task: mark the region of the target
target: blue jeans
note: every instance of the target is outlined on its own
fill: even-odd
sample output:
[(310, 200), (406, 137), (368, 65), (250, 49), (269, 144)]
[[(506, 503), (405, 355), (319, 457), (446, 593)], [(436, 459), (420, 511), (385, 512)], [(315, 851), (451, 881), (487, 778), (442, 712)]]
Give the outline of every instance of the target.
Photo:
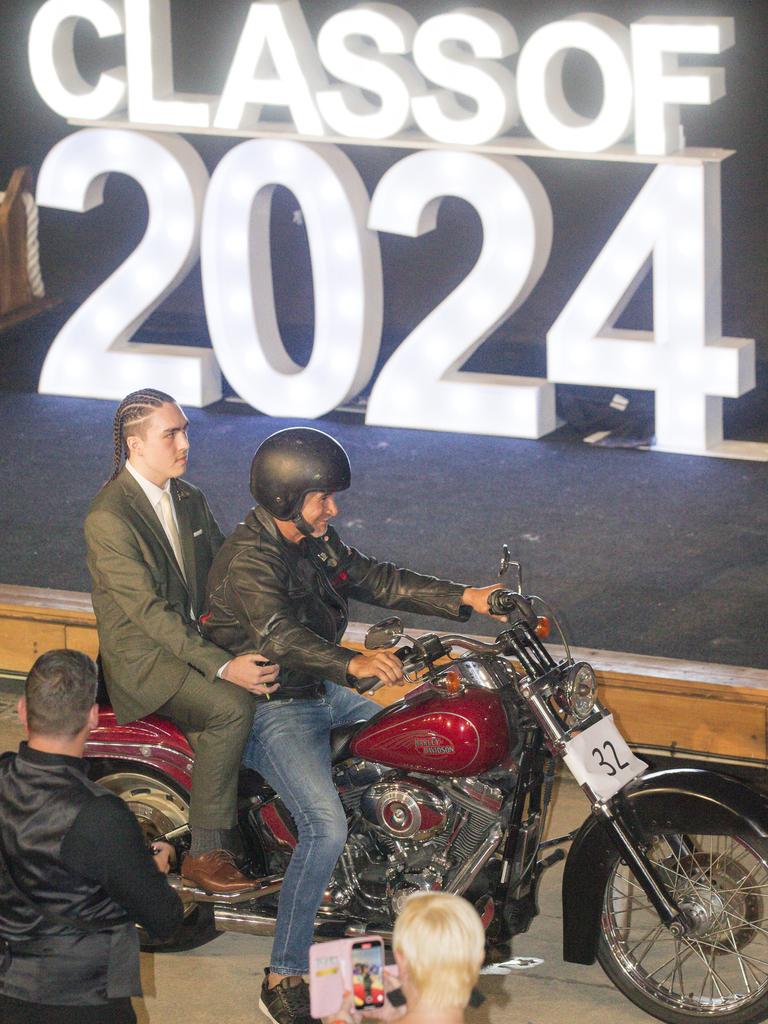
[(298, 830), (298, 843), (293, 852), (280, 893), (277, 921), (270, 968), (276, 973), (294, 975), (308, 973), (308, 949), (312, 941), (315, 916), (347, 837), (346, 817), (331, 776), (329, 735), (332, 727), (371, 718), (381, 710), (378, 705), (348, 688), (325, 682), (326, 696), (320, 699), (263, 702), (255, 712), (252, 730), (245, 749), (243, 764), (259, 772), (277, 793), (292, 815)]

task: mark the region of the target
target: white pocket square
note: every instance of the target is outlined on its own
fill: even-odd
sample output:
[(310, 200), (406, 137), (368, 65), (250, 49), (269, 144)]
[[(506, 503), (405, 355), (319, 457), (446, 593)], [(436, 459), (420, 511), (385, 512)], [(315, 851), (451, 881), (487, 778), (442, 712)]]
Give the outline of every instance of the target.
[(193, 538), (195, 538), (203, 534), (203, 529), (199, 529), (193, 533)]

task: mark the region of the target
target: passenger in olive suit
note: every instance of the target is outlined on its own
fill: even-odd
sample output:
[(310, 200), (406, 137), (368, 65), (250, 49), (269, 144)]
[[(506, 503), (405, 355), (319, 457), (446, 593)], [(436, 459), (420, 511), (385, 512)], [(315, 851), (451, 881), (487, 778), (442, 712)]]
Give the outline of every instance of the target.
[(213, 893), (240, 891), (253, 883), (237, 869), (231, 849), (236, 845), (236, 808), (238, 768), (255, 709), (255, 695), (271, 692), (278, 669), (257, 654), (247, 653), (234, 657), (200, 635), (198, 624), (209, 568), (223, 537), (201, 491), (180, 478), (188, 463), (188, 419), (172, 397), (149, 388), (128, 395), (118, 407), (114, 423), (114, 464), (112, 477), (95, 497), (85, 521), (85, 531), (101, 657), (108, 694), (119, 721), (128, 722), (155, 712), (170, 718), (188, 734), (196, 752), (190, 812), (193, 845), (182, 866), (183, 877)]

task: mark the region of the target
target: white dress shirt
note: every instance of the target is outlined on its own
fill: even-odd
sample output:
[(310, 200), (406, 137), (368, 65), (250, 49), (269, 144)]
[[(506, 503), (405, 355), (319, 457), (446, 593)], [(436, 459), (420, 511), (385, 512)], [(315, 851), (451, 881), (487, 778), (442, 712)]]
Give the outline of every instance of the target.
[(165, 485), (161, 487), (146, 479), (128, 460), (125, 467), (142, 489), (149, 501), (173, 549), (173, 541), (165, 527), (160, 510), (160, 503), (164, 493), (168, 493), (171, 498), (171, 508), (178, 532), (178, 521), (170, 487), (170, 479), (166, 480)]
[[(171, 498), (171, 510), (178, 530), (178, 521), (170, 487), (170, 479), (166, 481), (163, 488), (146, 479), (128, 460), (125, 464), (127, 470), (141, 487), (155, 512), (172, 549), (173, 549), (173, 541), (166, 528), (159, 507), (164, 493), (168, 493)], [(218, 671), (217, 676), (224, 678), (223, 673), (229, 664), (228, 660)], [(190, 608), (191, 617), (194, 623), (196, 618), (194, 609)]]

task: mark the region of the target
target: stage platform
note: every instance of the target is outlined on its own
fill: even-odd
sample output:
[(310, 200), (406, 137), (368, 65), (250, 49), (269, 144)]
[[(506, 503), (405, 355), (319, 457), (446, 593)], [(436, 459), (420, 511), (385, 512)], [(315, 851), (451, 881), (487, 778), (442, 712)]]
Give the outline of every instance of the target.
[[(339, 496), (338, 532), (349, 543), (370, 554), (426, 572), (478, 585), (494, 582), (503, 541), (523, 565), (525, 591), (541, 595), (565, 618), (572, 643), (580, 647), (661, 658), (768, 669), (768, 464), (617, 449), (597, 449), (581, 442), (569, 427), (539, 441), (370, 427), (354, 413), (338, 413), (310, 424), (334, 434), (348, 449), (353, 465), (353, 488)], [(89, 502), (111, 471), (113, 402), (43, 396), (25, 391), (0, 390), (0, 536), (0, 583), (86, 593), (90, 590), (82, 528)], [(241, 404), (223, 401), (203, 410), (189, 409), (192, 447), (188, 478), (205, 491), (223, 531), (229, 532), (249, 509), (248, 475), (252, 451), (274, 430), (300, 422), (268, 418)], [(353, 605), (350, 618), (367, 623), (377, 617), (371, 606)], [(407, 623), (449, 630), (447, 621), (405, 616)], [(475, 615), (469, 628), (477, 634), (492, 631), (493, 623)]]
[[(635, 749), (650, 756), (719, 763), (727, 767), (764, 770), (768, 765), (768, 671), (689, 662), (578, 648), (573, 650), (574, 658), (591, 662), (598, 673), (601, 700), (611, 709), (620, 728)], [(20, 587), (0, 586), (0, 674), (5, 676), (7, 687), (20, 689), (24, 675), (40, 652), (53, 648), (74, 647), (96, 656), (99, 644), (89, 595)], [(367, 624), (351, 623), (344, 639), (345, 645), (361, 649)], [(385, 706), (403, 695), (401, 687), (384, 687), (373, 698)], [(561, 648), (552, 647), (555, 656), (561, 656)]]

